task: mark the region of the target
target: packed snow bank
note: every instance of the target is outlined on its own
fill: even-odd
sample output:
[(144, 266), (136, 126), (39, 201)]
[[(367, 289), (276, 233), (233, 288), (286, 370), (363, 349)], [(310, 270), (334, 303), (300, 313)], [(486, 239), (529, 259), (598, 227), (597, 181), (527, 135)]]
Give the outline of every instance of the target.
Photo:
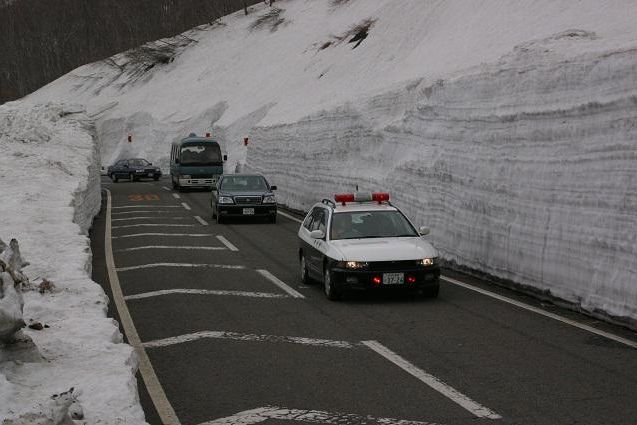
[[(637, 3), (628, 1), (562, 0), (456, 2), (409, 0), (322, 2), (307, 0), (276, 1), (276, 11), (260, 4), (246, 17), (241, 12), (187, 33), (191, 44), (176, 43), (170, 61), (141, 69), (133, 51), (80, 68), (30, 96), (29, 101), (82, 101), (97, 118), (97, 132), (103, 143), (103, 161), (108, 164), (123, 155), (140, 155), (166, 166), (170, 142), (194, 130), (200, 134), (209, 129), (222, 140), (230, 158), (229, 169), (246, 167), (266, 173), (279, 187), (279, 201), (304, 210), (315, 200), (346, 188), (387, 189), (416, 221), (433, 227), (432, 238), (447, 260), (548, 292), (592, 310), (637, 321), (637, 251), (635, 235), (635, 165), (637, 29)], [(246, 150), (240, 142), (247, 135), (253, 141)], [(134, 143), (125, 143), (127, 133), (133, 133)]]
[[(55, 286), (40, 292), (34, 288), (24, 293), (24, 318), (27, 324), (38, 322), (44, 326), (39, 330), (27, 328), (23, 330), (35, 343), (43, 359), (16, 359), (0, 363), (0, 419), (28, 418), (53, 412), (51, 396), (67, 392), (72, 387), (89, 423), (144, 423), (144, 416), (137, 399), (137, 391), (135, 378), (136, 362), (132, 348), (123, 343), (117, 324), (106, 316), (108, 300), (100, 286), (90, 279), (91, 255), (87, 231), (100, 206), (99, 151), (92, 136), (93, 126), (81, 109), (51, 105), (27, 107), (14, 103), (0, 107), (0, 188), (2, 202), (0, 206), (0, 234), (4, 240), (19, 239), (22, 255), (32, 263), (23, 270), (35, 285), (46, 279)], [(10, 350), (7, 345), (0, 350)]]
[[(587, 55), (562, 61), (533, 50), (516, 53), (491, 66), (485, 66), (463, 76), (431, 84), (417, 83), (401, 92), (389, 92), (339, 108), (315, 114), (297, 123), (255, 129), (256, 144), (248, 151), (247, 167), (273, 177), (280, 189), (279, 198), (293, 208), (305, 209), (319, 194), (352, 190), (357, 183), (362, 189), (389, 190), (400, 207), (419, 224), (431, 225), (433, 240), (445, 259), (469, 268), (527, 285), (581, 305), (586, 310), (600, 310), (615, 316), (637, 319), (637, 167), (637, 53), (620, 51), (593, 57)], [(410, 97), (415, 102), (399, 119), (377, 128), (378, 117)], [(592, 102), (591, 87), (596, 93)]]

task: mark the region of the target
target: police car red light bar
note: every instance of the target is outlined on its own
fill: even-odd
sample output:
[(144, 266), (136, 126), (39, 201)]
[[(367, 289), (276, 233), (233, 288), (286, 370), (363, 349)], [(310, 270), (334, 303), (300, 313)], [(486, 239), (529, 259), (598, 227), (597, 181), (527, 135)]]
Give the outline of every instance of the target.
[(389, 193), (386, 193), (382, 192), (384, 193), (372, 193), (372, 200), (375, 201), (380, 202), (378, 203), (385, 201), (389, 201), (390, 198)]
[(335, 194), (334, 198), (336, 202), (341, 202), (344, 206), (346, 202), (354, 202), (355, 198), (354, 194)]
[(358, 202), (375, 201), (379, 203), (390, 200), (389, 193), (382, 192), (382, 193), (358, 192), (354, 194), (335, 194), (334, 197), (335, 201), (342, 203), (343, 206), (348, 202)]

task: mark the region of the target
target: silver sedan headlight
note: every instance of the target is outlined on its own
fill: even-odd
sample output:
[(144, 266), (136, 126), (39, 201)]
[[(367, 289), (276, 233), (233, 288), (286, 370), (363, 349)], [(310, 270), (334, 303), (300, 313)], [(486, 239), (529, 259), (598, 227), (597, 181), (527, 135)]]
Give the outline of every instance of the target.
[(273, 195), (266, 195), (265, 197), (264, 195), (263, 202), (265, 204), (272, 203), (276, 203), (275, 196)]
[(218, 200), (218, 203), (221, 204), (233, 204), (234, 202), (232, 197), (226, 196), (220, 196)]

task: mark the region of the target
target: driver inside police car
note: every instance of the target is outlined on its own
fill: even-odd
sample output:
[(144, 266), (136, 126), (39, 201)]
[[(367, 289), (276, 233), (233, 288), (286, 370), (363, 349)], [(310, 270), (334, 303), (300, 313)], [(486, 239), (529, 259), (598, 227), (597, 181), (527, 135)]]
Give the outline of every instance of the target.
[(346, 221), (345, 222), (346, 217), (339, 217), (335, 214), (332, 219), (331, 232), (331, 239), (340, 239), (344, 238), (348, 228)]

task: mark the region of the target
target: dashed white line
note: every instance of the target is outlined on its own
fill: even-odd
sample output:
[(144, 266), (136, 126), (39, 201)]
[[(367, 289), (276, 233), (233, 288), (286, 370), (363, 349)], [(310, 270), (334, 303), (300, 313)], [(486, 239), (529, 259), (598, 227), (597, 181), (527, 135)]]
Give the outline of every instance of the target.
[(139, 227), (195, 227), (195, 225), (191, 224), (165, 224), (151, 223), (147, 223), (145, 224), (134, 224), (130, 225), (114, 226), (111, 228), (116, 229), (122, 228)]
[(383, 357), (443, 395), (478, 417), (492, 419), (502, 419), (500, 415), (486, 407), (479, 404), (450, 386), (446, 384), (434, 376), (417, 367), (376, 341), (370, 340), (361, 343)]
[(204, 226), (208, 226), (209, 224), (204, 219), (199, 216), (194, 216), (194, 217), (198, 222)]
[(238, 248), (228, 241), (224, 236), (220, 235), (219, 235), (215, 237), (226, 246), (229, 250), (234, 251), (239, 251)]
[(210, 234), (203, 234), (181, 233), (138, 233), (136, 234), (132, 234), (116, 236), (111, 237), (111, 239), (129, 238), (134, 237), (159, 236), (180, 237), (210, 237)]
[(161, 347), (188, 342), (206, 338), (221, 339), (226, 339), (257, 342), (289, 343), (316, 346), (350, 349), (354, 348), (360, 344), (355, 344), (345, 341), (331, 340), (299, 337), (295, 337), (271, 335), (243, 334), (233, 332), (219, 331), (202, 331), (143, 343), (144, 347), (149, 348)]
[(281, 215), (296, 222), (301, 223), (303, 221), (289, 214), (283, 212), (279, 210), (277, 212), (278, 215)]
[[(160, 217), (152, 216), (142, 216), (138, 217), (130, 217), (113, 219), (110, 221), (128, 221), (132, 220), (151, 219), (157, 219)], [(170, 220), (183, 220), (186, 218), (184, 217), (161, 217), (161, 219)]]
[(491, 292), (459, 281), (445, 276), (441, 276), (441, 279), (453, 284), (504, 302), (552, 319), (609, 339), (637, 349), (637, 342), (609, 333), (564, 317), (518, 301)]
[(151, 268), (166, 267), (183, 268), (212, 268), (227, 269), (242, 270), (247, 268), (241, 265), (208, 264), (177, 263), (151, 263), (140, 265), (117, 268), (116, 271), (124, 271), (144, 269)]
[(184, 209), (189, 210), (191, 210), (191, 208), (187, 203), (183, 202), (180, 204), (182, 205)]
[(177, 294), (209, 295), (232, 296), (238, 296), (258, 298), (287, 298), (287, 295), (271, 293), (242, 291), (222, 290), (187, 289), (170, 289), (168, 290), (161, 290), (125, 296), (125, 300), (141, 299), (164, 295)]
[(173, 193), (172, 196), (176, 199), (180, 199), (180, 195), (176, 193)]
[(150, 249), (157, 249), (188, 250), (225, 250), (225, 247), (216, 247), (194, 246), (140, 246), (136, 247), (128, 248), (116, 250), (115, 252), (122, 252), (143, 250)]
[(118, 209), (137, 208), (181, 208), (180, 206), (172, 205), (166, 205), (158, 204), (156, 205), (134, 205), (122, 206), (112, 207), (112, 209)]
[(138, 214), (143, 213), (141, 214), (156, 213), (172, 213), (175, 211), (163, 210), (150, 210), (146, 209), (148, 210), (143, 210), (125, 211), (113, 213), (111, 215), (115, 216), (116, 215), (121, 215)]
[(262, 269), (257, 269), (256, 271), (289, 294), (294, 298), (306, 298), (302, 294), (297, 291), (289, 286), (266, 270)]
[(171, 189), (165, 186), (162, 186), (162, 189), (166, 191), (171, 191)]

